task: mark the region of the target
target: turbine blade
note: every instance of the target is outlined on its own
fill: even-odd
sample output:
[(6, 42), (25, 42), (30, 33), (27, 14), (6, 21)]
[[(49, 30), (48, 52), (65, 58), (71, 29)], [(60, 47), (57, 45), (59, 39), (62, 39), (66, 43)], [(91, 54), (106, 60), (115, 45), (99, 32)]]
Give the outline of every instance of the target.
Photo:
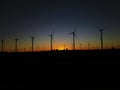
[(69, 33), (67, 34), (73, 34), (73, 32)]
[(78, 38), (76, 34), (75, 32), (74, 34), (76, 38), (77, 40)]
[(55, 31), (55, 30), (54, 28), (51, 35), (53, 35)]
[(77, 40), (78, 42), (78, 37), (75, 32), (75, 37)]
[(77, 25), (75, 25), (74, 31), (75, 33), (77, 29)]
[(52, 38), (54, 42), (54, 37), (52, 37)]
[(103, 26), (104, 25), (100, 24), (98, 26), (99, 29), (104, 30)]

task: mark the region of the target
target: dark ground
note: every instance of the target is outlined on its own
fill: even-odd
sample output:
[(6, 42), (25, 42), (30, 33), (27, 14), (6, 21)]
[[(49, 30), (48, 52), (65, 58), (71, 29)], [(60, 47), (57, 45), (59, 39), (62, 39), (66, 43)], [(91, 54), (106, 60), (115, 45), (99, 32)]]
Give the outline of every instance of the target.
[(29, 52), (15, 53), (0, 53), (0, 64), (13, 64), (18, 65), (19, 63), (19, 65), (23, 64), (27, 65), (32, 64), (40, 65), (38, 64), (117, 64), (119, 63), (120, 65), (120, 50), (102, 50), (104, 51), (98, 50), (84, 50), (82, 51), (55, 51), (49, 52), (51, 51), (41, 52), (35, 52), (33, 53)]
[[(18, 88), (25, 88), (23, 87), (32, 88), (38, 88), (51, 89), (56, 87), (60, 89), (64, 89), (87, 88), (93, 88), (97, 87), (101, 88), (105, 87), (109, 88), (115, 88), (120, 85), (118, 84), (120, 75), (119, 73), (120, 69), (120, 50), (112, 49), (114, 50), (106, 50), (100, 51), (102, 50), (80, 51), (57, 51), (49, 52), (51, 51), (45, 52), (38, 52), (30, 53), (32, 52), (16, 53), (11, 53), (3, 52), (5, 53), (0, 53), (0, 80), (1, 82), (0, 87), (5, 88), (13, 87)], [(112, 86), (115, 84), (117, 86), (114, 87)]]

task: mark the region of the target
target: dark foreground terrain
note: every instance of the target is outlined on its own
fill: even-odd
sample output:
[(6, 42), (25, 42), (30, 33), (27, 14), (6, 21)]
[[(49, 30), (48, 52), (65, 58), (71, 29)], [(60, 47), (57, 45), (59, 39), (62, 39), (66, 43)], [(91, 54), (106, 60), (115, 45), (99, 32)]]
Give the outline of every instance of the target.
[(120, 65), (120, 50), (102, 50), (104, 51), (98, 50), (84, 50), (82, 51), (54, 51), (36, 52), (33, 53), (29, 52), (10, 53), (4, 52), (5, 53), (0, 53), (0, 64), (17, 64), (15, 65), (20, 64), (18, 65), (25, 64), (27, 65), (32, 64), (37, 64), (35, 65), (44, 64), (117, 64), (119, 63)]
[[(95, 88), (96, 86), (101, 87), (103, 86), (112, 87), (114, 84), (119, 86), (119, 83), (116, 83), (115, 79), (119, 81), (119, 71), (120, 69), (115, 67), (116, 66), (120, 64), (120, 50), (103, 50), (105, 51), (97, 50), (93, 50), (89, 51), (55, 51), (49, 52), (51, 51), (42, 52), (38, 52), (30, 53), (32, 52), (16, 53), (11, 53), (3, 52), (5, 53), (0, 53), (0, 83), (1, 81), (0, 87), (5, 88), (13, 87), (18, 88), (25, 88), (23, 87), (32, 88), (50, 89), (53, 88), (66, 89), (71, 88), (75, 89), (76, 88), (87, 88), (85, 87), (91, 88), (89, 87)], [(105, 64), (111, 64), (110, 67)]]

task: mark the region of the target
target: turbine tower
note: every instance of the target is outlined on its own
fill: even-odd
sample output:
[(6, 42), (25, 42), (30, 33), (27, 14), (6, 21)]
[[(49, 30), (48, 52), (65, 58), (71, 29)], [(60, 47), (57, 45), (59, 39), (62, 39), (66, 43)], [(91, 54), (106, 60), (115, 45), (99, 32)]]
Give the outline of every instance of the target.
[(34, 48), (34, 36), (31, 36), (32, 42), (32, 53), (34, 50), (33, 51)]
[(53, 42), (54, 36), (53, 38), (54, 31), (53, 29), (53, 32), (49, 35), (47, 36), (50, 36), (50, 42), (51, 52), (53, 49)]
[(15, 41), (15, 52), (17, 52), (17, 48), (18, 38), (16, 38)]
[(64, 43), (64, 50), (66, 50), (66, 45)]
[(101, 46), (102, 51), (104, 47), (103, 46), (103, 29), (102, 28), (98, 29), (100, 30), (100, 34)]
[(2, 40), (1, 51), (4, 52), (4, 40)]
[(73, 36), (73, 50), (75, 50), (75, 36), (77, 38), (76, 32), (77, 26), (76, 24), (74, 30), (74, 31), (68, 34), (72, 34)]

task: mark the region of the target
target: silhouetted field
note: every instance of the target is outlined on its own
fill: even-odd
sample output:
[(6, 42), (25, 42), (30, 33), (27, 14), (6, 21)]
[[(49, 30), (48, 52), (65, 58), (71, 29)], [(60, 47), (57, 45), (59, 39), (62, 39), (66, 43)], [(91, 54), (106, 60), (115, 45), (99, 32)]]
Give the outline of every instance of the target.
[[(11, 53), (3, 52), (5, 53), (0, 53), (0, 64), (2, 72), (1, 73), (2, 87), (11, 87), (11, 86), (20, 88), (27, 87), (31, 87), (36, 88), (34, 87), (41, 88), (44, 84), (45, 86), (51, 84), (53, 85), (53, 88), (59, 82), (63, 84), (63, 82), (66, 87), (67, 83), (69, 88), (71, 86), (76, 82), (79, 88), (85, 85), (85, 87), (88, 85), (93, 87), (99, 84), (95, 83), (101, 81), (105, 86), (106, 84), (106, 82), (102, 82), (107, 78), (107, 82), (108, 82), (112, 79), (108, 77), (110, 74), (105, 75), (106, 72), (108, 72), (108, 67), (106, 70), (103, 66), (101, 67), (100, 65), (100, 69), (95, 66), (93, 64), (115, 64), (120, 64), (120, 50), (103, 50), (105, 51), (97, 50), (85, 50), (81, 51), (54, 51), (36, 52), (32, 53), (32, 52), (15, 53)], [(99, 77), (98, 79), (94, 78), (98, 75)], [(104, 68), (101, 73), (101, 68), (103, 67)], [(77, 82), (81, 82), (83, 84), (78, 84)], [(61, 87), (61, 84), (58, 84), (58, 87)], [(116, 70), (112, 68), (110, 70), (111, 73), (111, 70)], [(59, 67), (60, 64), (62, 67)], [(93, 68), (90, 67), (93, 65), (93, 67)], [(84, 64), (83, 66), (80, 64)], [(67, 67), (63, 67), (64, 65)], [(69, 67), (69, 65), (71, 66), (73, 67)], [(94, 83), (90, 83), (93, 81)], [(102, 73), (103, 75), (99, 74)], [(116, 76), (115, 74), (114, 79)], [(98, 74), (95, 74), (97, 73), (98, 71)], [(81, 66), (83, 67), (78, 67)], [(5, 84), (3, 83), (6, 82)], [(9, 84), (11, 83), (12, 85)], [(54, 66), (55, 64), (55, 68)]]
[(12, 53), (14, 52), (10, 53), (8, 52), (0, 53), (0, 63), (3, 64), (17, 64), (15, 65), (20, 64), (18, 65), (25, 64), (27, 65), (32, 64), (37, 64), (35, 65), (44, 64), (89, 64), (93, 63), (98, 64), (110, 64), (114, 63), (118, 64), (119, 63), (120, 65), (120, 50), (112, 49), (114, 50), (89, 50), (67, 51), (54, 51), (50, 52), (52, 51), (35, 52), (31, 53), (33, 52), (24, 52)]

